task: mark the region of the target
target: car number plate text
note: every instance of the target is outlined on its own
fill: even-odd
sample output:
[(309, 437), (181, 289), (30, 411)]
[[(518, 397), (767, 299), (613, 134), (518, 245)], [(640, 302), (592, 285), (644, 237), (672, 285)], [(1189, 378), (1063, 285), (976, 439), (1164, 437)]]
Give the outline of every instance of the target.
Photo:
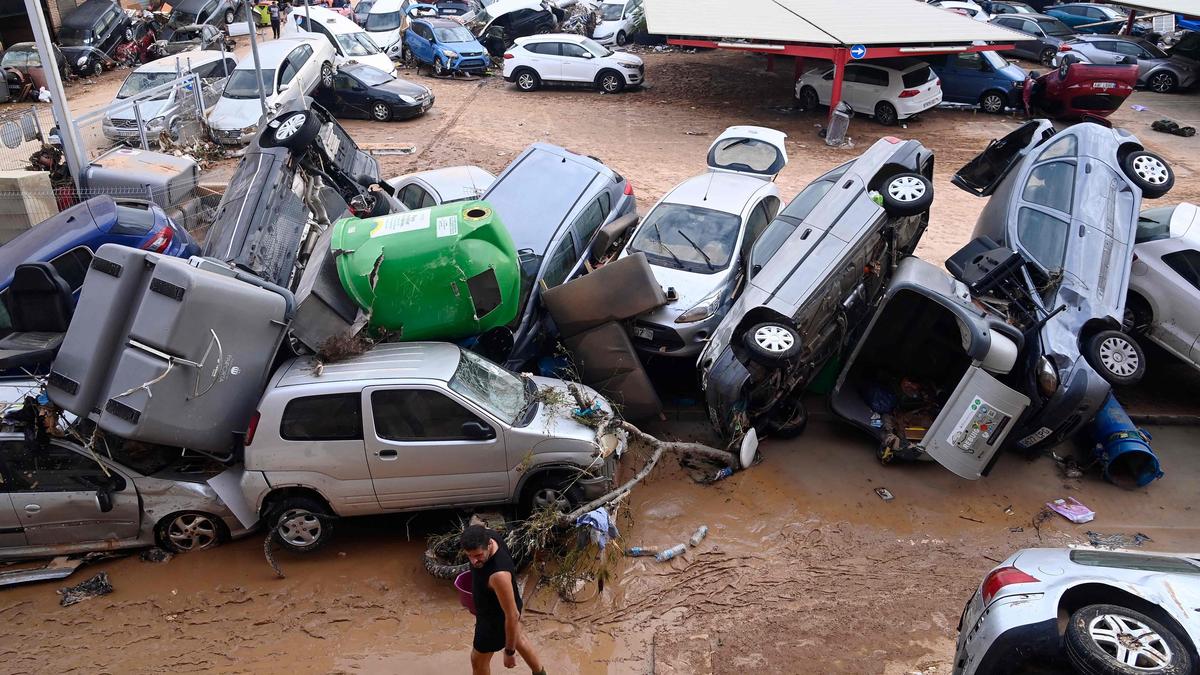
[(634, 336), (642, 339), (649, 340), (653, 340), (654, 334), (652, 330), (645, 328), (638, 327), (634, 327), (633, 332)]
[(1092, 86), (1097, 89), (1113, 89), (1117, 86), (1115, 82), (1097, 82)]

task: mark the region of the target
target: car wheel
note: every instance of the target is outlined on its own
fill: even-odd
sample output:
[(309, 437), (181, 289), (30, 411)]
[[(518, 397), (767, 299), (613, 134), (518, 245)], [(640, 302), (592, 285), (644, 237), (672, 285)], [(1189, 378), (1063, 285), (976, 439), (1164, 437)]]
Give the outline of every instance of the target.
[(1148, 83), (1148, 87), (1153, 91), (1157, 93), (1168, 93), (1175, 90), (1179, 83), (1176, 78), (1171, 72), (1159, 72), (1151, 76)]
[(876, 105), (874, 116), (876, 121), (885, 126), (891, 126), (897, 124), (898, 120), (898, 114), (894, 106), (887, 102), (881, 102)]
[(402, 47), (400, 62), (406, 67), (412, 67), (414, 60), (413, 55), (410, 49), (406, 46)]
[(385, 122), (389, 120), (391, 115), (390, 107), (385, 103), (381, 102), (377, 102), (372, 105), (372, 118), (377, 121), (381, 122)]
[(528, 518), (531, 514), (546, 508), (552, 508), (561, 513), (565, 513), (584, 501), (582, 488), (574, 478), (551, 474), (544, 474), (539, 476), (535, 476), (525, 488), (521, 498), (519, 515), (523, 518)]
[(601, 91), (605, 93), (613, 94), (621, 92), (625, 86), (625, 81), (623, 76), (619, 73), (609, 70), (604, 70), (598, 75), (597, 84)]
[(628, 39), (626, 34), (624, 30), (619, 31), (615, 39), (618, 46), (626, 46)]
[(799, 334), (793, 327), (777, 322), (763, 322), (753, 326), (743, 335), (743, 342), (753, 358), (770, 365), (777, 365), (798, 355), (801, 349), (801, 342)]
[(320, 74), (320, 82), (322, 87), (329, 88), (333, 87), (334, 73), (333, 65), (328, 62), (322, 63)]
[(1174, 180), (1173, 171), (1167, 162), (1156, 154), (1145, 151), (1137, 151), (1127, 154), (1122, 161), (1122, 167), (1128, 178), (1140, 188), (1144, 197), (1152, 199), (1160, 198), (1169, 192), (1173, 186)]
[(424, 555), (424, 567), (427, 572), (434, 577), (440, 579), (453, 581), (463, 573), (471, 570), (470, 563), (454, 564), (449, 564), (444, 562), (434, 553), (432, 549), (427, 549)]
[(1006, 98), (997, 92), (987, 92), (980, 98), (980, 108), (985, 112), (991, 114), (999, 114), (1003, 113), (1006, 107)]
[(1047, 47), (1040, 54), (1039, 60), (1042, 65), (1052, 68), (1054, 59), (1058, 52), (1057, 49)]
[(800, 435), (806, 428), (808, 420), (807, 408), (799, 397), (790, 400), (784, 399), (771, 409), (766, 420), (766, 431), (769, 436), (787, 439)]
[(799, 97), (801, 106), (805, 111), (815, 111), (819, 106), (819, 97), (815, 89), (810, 86), (806, 86), (801, 89)]
[(1140, 295), (1131, 290), (1127, 295), (1126, 304), (1123, 316), (1122, 330), (1127, 333), (1135, 335), (1143, 335), (1150, 330), (1153, 320), (1153, 311), (1148, 302)]
[(169, 137), (173, 142), (177, 142), (181, 139), (182, 129), (182, 120), (179, 118), (174, 118), (168, 126), (168, 133)]
[(161, 547), (175, 553), (183, 553), (209, 549), (219, 545), (223, 535), (222, 526), (218, 518), (208, 514), (197, 512), (185, 512), (169, 516), (160, 521), (156, 529), (156, 537)]
[(539, 88), (541, 84), (540, 78), (536, 72), (531, 69), (525, 68), (517, 72), (515, 81), (519, 90), (527, 92), (533, 91)]
[(448, 69), (441, 57), (436, 57), (433, 63), (433, 72), (436, 77), (445, 77), (448, 73)]
[(234, 23), (236, 19), (236, 13), (234, 9), (231, 8), (226, 10), (225, 15), (225, 24), (230, 25)]
[(97, 61), (93, 65), (91, 69), (92, 75), (95, 77), (100, 77), (104, 72), (104, 68), (102, 62)]
[(1114, 330), (1104, 330), (1089, 338), (1085, 355), (1089, 363), (1102, 377), (1113, 385), (1126, 386), (1136, 384), (1144, 375), (1146, 366), (1144, 352), (1136, 340), (1127, 334)]
[(316, 115), (306, 111), (296, 111), (279, 116), (267, 123), (268, 132), (263, 135), (260, 143), (265, 147), (284, 147), (290, 150), (298, 150), (311, 144), (317, 137), (321, 124)]
[(1118, 605), (1087, 605), (1072, 614), (1068, 623), (1065, 640), (1067, 657), (1076, 670), (1087, 675), (1128, 675), (1154, 673), (1161, 675), (1181, 675), (1192, 672), (1192, 658), (1178, 637), (1155, 620), (1139, 612)]
[(326, 507), (313, 499), (305, 497), (291, 497), (283, 500), (272, 510), (273, 530), (275, 541), (288, 550), (299, 553), (306, 553), (315, 551), (322, 547), (331, 539), (333, 531), (333, 521)]
[(927, 211), (931, 206), (934, 195), (932, 182), (926, 177), (920, 174), (907, 172), (894, 175), (887, 179), (880, 191), (884, 208), (890, 216), (901, 217), (916, 215)]

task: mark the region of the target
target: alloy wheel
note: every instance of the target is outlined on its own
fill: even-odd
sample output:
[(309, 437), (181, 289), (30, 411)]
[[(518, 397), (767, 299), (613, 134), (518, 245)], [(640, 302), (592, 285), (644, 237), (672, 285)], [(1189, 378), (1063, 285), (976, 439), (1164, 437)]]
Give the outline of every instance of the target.
[(990, 114), (997, 114), (1003, 111), (1004, 107), (1004, 102), (1001, 96), (993, 93), (985, 96), (982, 101), (981, 106), (984, 111)]
[(606, 74), (601, 80), (601, 86), (604, 91), (608, 93), (614, 93), (620, 90), (620, 83), (617, 76), (613, 74)]
[(1143, 155), (1136, 157), (1133, 161), (1133, 169), (1137, 176), (1148, 183), (1156, 186), (1163, 185), (1168, 181), (1170, 175), (1169, 170), (1163, 161), (1151, 155)]
[(334, 74), (332, 67), (323, 64), (321, 72), (321, 82), (322, 86), (328, 88), (332, 87)]
[(1151, 78), (1149, 85), (1151, 90), (1157, 93), (1166, 93), (1171, 91), (1175, 86), (1174, 79), (1169, 73), (1158, 73)]
[(275, 138), (279, 141), (283, 141), (289, 138), (299, 131), (304, 124), (307, 118), (306, 114), (296, 114), (283, 121), (275, 131)]
[(897, 114), (894, 108), (889, 105), (878, 106), (875, 116), (878, 122), (885, 126), (890, 126), (896, 123), (897, 119)]
[(888, 184), (887, 188), (889, 195), (899, 202), (913, 202), (923, 197), (927, 191), (924, 183), (916, 178), (911, 176), (902, 176), (893, 180)]
[(754, 334), (755, 343), (768, 352), (777, 353), (781, 353), (791, 349), (795, 342), (794, 338), (790, 332), (783, 328), (778, 326), (767, 325), (759, 327)]
[(295, 509), (284, 512), (276, 528), (280, 539), (297, 548), (305, 548), (313, 545), (322, 538), (322, 524), (318, 516), (306, 510)]
[(186, 513), (178, 516), (172, 520), (166, 531), (167, 538), (175, 549), (182, 551), (192, 551), (203, 550), (213, 547), (218, 541), (218, 529), (216, 524), (209, 516), (195, 513)]
[(1140, 671), (1151, 672), (1163, 670), (1171, 664), (1174, 655), (1167, 641), (1153, 629), (1141, 622), (1131, 617), (1114, 614), (1103, 614), (1092, 620), (1088, 626), (1088, 635), (1103, 651), (1120, 663)]
[(389, 107), (383, 103), (376, 103), (372, 110), (374, 118), (379, 121), (387, 121), (390, 115)]
[(532, 504), (535, 511), (541, 511), (548, 507), (553, 508), (555, 512), (565, 513), (570, 510), (571, 504), (563, 492), (556, 489), (547, 487), (539, 490), (532, 496)]
[(1140, 360), (1134, 346), (1127, 340), (1115, 336), (1104, 339), (1100, 344), (1099, 353), (1101, 364), (1113, 374), (1123, 377), (1128, 377), (1137, 371), (1140, 365)]
[(527, 72), (525, 72), (518, 76), (517, 82), (519, 87), (524, 90), (531, 90), (534, 86), (534, 79), (533, 75)]

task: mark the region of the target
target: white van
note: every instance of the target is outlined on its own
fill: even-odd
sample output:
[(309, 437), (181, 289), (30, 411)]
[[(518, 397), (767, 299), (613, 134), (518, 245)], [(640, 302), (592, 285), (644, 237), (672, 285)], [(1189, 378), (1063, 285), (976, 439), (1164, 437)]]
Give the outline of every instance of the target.
[(389, 57), (383, 53), (371, 37), (350, 18), (345, 17), (328, 8), (316, 6), (306, 8), (298, 8), (291, 14), (291, 20), (284, 24), (282, 34), (286, 36), (298, 36), (314, 34), (324, 36), (335, 49), (335, 64), (339, 66), (350, 63), (361, 63), (375, 67), (385, 72), (394, 74), (394, 65)]
[(367, 33), (376, 44), (389, 58), (396, 59), (400, 58), (403, 46), (403, 34), (409, 23), (407, 13), (414, 5), (421, 4), (416, 0), (378, 0), (369, 10), (364, 27)]

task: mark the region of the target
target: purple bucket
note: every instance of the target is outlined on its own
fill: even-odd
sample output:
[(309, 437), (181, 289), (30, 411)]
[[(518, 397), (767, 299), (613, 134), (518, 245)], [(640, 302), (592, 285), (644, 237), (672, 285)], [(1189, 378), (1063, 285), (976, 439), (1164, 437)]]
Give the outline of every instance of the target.
[(459, 595), (460, 604), (469, 611), (472, 615), (476, 615), (476, 609), (471, 589), (472, 585), (472, 572), (469, 570), (458, 575), (454, 581), (454, 585)]

